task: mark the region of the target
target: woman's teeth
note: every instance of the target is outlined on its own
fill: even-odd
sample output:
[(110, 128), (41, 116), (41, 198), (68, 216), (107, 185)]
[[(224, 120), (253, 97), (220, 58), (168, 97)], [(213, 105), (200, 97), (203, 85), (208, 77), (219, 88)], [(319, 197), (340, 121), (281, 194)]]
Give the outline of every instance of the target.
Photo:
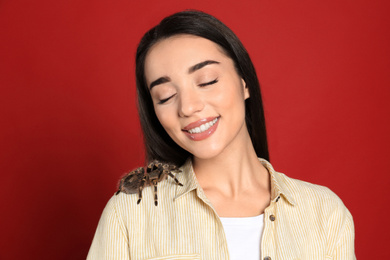
[(211, 121), (201, 125), (201, 126), (193, 128), (193, 129), (188, 130), (188, 132), (192, 134), (197, 133), (201, 133), (207, 130), (217, 122), (218, 118), (215, 118), (215, 119)]

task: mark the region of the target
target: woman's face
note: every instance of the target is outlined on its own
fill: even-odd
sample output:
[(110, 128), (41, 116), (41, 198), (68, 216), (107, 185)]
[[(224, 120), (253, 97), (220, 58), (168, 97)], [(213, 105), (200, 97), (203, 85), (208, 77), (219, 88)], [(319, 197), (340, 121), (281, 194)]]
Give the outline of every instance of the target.
[(155, 112), (161, 124), (172, 139), (180, 146), (198, 158), (207, 159), (220, 155), (231, 149), (235, 149), (240, 143), (247, 139), (248, 134), (245, 122), (245, 99), (249, 97), (249, 92), (244, 81), (237, 73), (232, 60), (227, 56), (217, 44), (204, 38), (190, 35), (178, 35), (162, 40), (154, 45), (147, 54), (145, 62), (145, 77), (153, 101)]

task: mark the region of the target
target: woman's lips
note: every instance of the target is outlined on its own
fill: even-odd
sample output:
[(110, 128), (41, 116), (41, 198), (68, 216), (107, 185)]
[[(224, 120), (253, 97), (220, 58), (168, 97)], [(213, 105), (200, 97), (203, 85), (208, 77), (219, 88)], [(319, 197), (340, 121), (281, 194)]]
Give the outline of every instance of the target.
[(209, 117), (207, 118), (201, 119), (195, 122), (189, 124), (183, 128), (183, 130), (187, 131), (191, 129), (195, 129), (193, 128), (199, 127), (203, 124), (210, 122), (218, 118), (219, 117)]
[(211, 117), (213, 118), (208, 118), (199, 120), (190, 124), (183, 128), (183, 132), (192, 140), (197, 141), (203, 140), (207, 138), (214, 133), (217, 128), (219, 121), (219, 117)]

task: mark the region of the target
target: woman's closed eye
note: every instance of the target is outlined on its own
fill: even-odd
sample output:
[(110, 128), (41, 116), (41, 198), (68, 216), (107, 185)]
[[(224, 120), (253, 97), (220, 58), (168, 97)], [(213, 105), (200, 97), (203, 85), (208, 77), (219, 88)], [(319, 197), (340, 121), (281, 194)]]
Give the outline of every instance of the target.
[[(212, 85), (218, 82), (218, 78), (216, 78), (216, 79), (209, 82), (198, 84), (199, 87), (205, 87), (211, 85)], [(176, 95), (176, 93), (166, 98), (162, 99), (161, 98), (158, 102), (158, 104), (163, 104), (165, 103)]]
[(209, 82), (199, 84), (198, 86), (201, 87), (203, 87), (214, 84), (218, 82), (218, 78), (214, 80)]
[(176, 95), (176, 93), (166, 98), (162, 99), (157, 103), (159, 104), (163, 104)]

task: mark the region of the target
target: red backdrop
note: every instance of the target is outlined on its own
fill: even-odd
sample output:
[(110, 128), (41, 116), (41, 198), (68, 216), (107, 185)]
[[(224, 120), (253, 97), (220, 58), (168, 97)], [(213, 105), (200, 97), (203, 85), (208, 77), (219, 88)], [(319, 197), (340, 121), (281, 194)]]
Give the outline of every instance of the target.
[(389, 154), (390, 140), (389, 15), (388, 1), (353, 0), (303, 1), (262, 0), (221, 2), (205, 0), (193, 1), (103, 1), (99, 0), (39, 1), (20, 1), (2, 0), (0, 4), (0, 173), (0, 215), (0, 259), (85, 259), (100, 215), (107, 201), (116, 189), (117, 180), (127, 171), (141, 164), (143, 160), (141, 137), (135, 103), (134, 57), (136, 45), (143, 33), (166, 15), (187, 8), (204, 10), (218, 17), (235, 31), (248, 49), (258, 72), (264, 98), (270, 147), (271, 160), (276, 169), (296, 178), (328, 186), (341, 197), (354, 216), (356, 232), (356, 254), (359, 259), (387, 259), (390, 255), (387, 250), (389, 229), (388, 220)]

